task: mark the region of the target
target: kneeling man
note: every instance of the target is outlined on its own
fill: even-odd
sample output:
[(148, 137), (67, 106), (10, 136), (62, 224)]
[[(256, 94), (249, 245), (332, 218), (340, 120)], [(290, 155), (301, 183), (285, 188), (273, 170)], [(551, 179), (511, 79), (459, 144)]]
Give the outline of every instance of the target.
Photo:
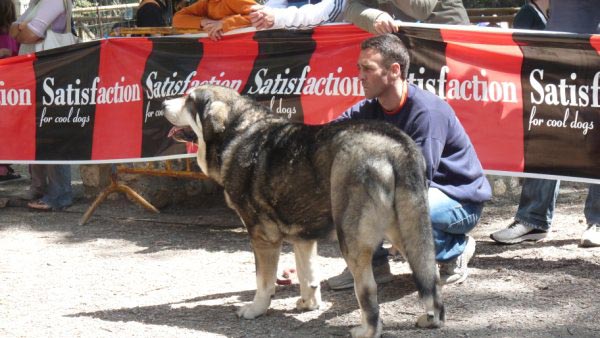
[[(383, 120), (393, 124), (408, 134), (421, 148), (426, 162), (427, 176), (429, 187), (429, 204), (435, 244), (436, 256), (440, 269), (441, 281), (446, 284), (463, 282), (468, 276), (467, 264), (475, 253), (475, 240), (466, 234), (475, 227), (480, 218), (484, 202), (491, 198), (491, 189), (471, 141), (453, 110), (446, 102), (435, 95), (406, 81), (409, 65), (409, 54), (401, 39), (391, 33), (366, 39), (362, 44), (358, 62), (359, 78), (363, 86), (366, 98), (342, 114), (338, 119), (370, 119)], [(390, 273), (386, 250), (381, 247), (375, 254), (373, 260), (375, 278), (378, 283), (390, 281), (393, 277)], [(346, 269), (342, 274), (329, 279), (328, 283), (332, 289), (341, 289), (353, 287), (352, 274)]]

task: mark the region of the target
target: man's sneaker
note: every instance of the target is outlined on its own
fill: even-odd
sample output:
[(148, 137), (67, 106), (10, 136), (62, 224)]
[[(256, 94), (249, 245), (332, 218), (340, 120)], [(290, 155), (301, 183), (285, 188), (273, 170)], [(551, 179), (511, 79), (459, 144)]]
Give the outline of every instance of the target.
[[(341, 290), (355, 287), (353, 277), (351, 273), (347, 267), (346, 267), (343, 272), (339, 275), (329, 278), (327, 282), (330, 288), (334, 290)], [(395, 277), (390, 271), (390, 266), (388, 262), (384, 264), (379, 265), (373, 267), (373, 273), (377, 284), (383, 284), (392, 281)]]
[(587, 229), (583, 234), (581, 240), (581, 244), (579, 244), (583, 247), (596, 247), (600, 246), (600, 224), (589, 224)]
[(495, 232), (490, 235), (491, 239), (499, 243), (506, 244), (513, 244), (520, 243), (524, 241), (538, 241), (543, 239), (547, 237), (548, 233), (547, 231), (532, 228), (522, 224), (518, 221), (514, 221), (508, 228), (501, 230)]
[(467, 278), (468, 274), (468, 269), (467, 265), (473, 256), (475, 252), (476, 246), (476, 241), (470, 236), (466, 236), (467, 242), (464, 250), (462, 254), (453, 260), (449, 261), (450, 262), (439, 263), (440, 279), (443, 285), (444, 284), (461, 283)]

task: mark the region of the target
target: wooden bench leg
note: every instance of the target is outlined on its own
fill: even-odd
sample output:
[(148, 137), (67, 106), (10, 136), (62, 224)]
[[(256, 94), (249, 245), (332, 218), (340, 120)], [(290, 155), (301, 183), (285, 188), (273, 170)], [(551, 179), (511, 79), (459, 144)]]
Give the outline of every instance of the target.
[(98, 196), (86, 211), (80, 220), (78, 225), (84, 225), (89, 219), (98, 207), (111, 193), (116, 192), (120, 192), (124, 193), (132, 198), (136, 202), (142, 205), (146, 209), (155, 213), (159, 213), (159, 210), (131, 188), (124, 184), (117, 183), (117, 175), (116, 171), (111, 174), (111, 184), (98, 195)]

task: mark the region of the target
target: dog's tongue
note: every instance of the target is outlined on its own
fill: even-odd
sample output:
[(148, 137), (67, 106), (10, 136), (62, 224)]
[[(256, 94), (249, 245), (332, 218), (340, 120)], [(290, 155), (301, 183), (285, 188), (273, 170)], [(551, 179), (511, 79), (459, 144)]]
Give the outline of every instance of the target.
[(183, 129), (183, 128), (175, 126), (171, 128), (169, 132), (167, 137), (170, 138), (178, 132)]

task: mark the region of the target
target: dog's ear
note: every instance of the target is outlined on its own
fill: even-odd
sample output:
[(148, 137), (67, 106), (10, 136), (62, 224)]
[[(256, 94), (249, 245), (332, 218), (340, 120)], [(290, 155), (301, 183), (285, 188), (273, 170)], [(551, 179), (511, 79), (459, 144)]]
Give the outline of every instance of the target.
[(200, 89), (196, 89), (190, 94), (194, 107), (193, 111), (200, 117), (200, 121), (204, 121), (206, 117), (208, 111), (213, 97), (211, 90)]
[(215, 133), (220, 133), (225, 130), (225, 126), (229, 115), (229, 108), (227, 104), (221, 101), (213, 101), (210, 105), (209, 109), (207, 113), (207, 119), (210, 123)]
[(214, 138), (216, 134), (222, 133), (225, 129), (226, 124), (229, 114), (229, 108), (227, 104), (219, 100), (210, 88), (203, 88), (195, 91), (193, 94), (193, 99), (197, 116), (196, 119), (201, 121), (203, 129), (203, 136), (206, 141), (209, 141)]

